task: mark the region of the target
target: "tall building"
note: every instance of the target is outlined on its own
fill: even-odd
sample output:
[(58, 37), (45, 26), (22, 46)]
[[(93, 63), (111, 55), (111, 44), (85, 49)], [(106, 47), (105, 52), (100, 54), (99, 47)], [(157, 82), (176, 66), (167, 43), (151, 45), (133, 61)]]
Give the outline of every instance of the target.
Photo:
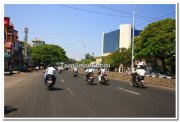
[[(102, 56), (104, 56), (108, 55), (113, 52), (114, 52), (120, 48), (129, 48), (131, 44), (132, 34), (132, 26), (129, 24), (124, 24), (120, 25), (118, 30), (113, 31), (106, 33), (103, 32), (102, 35)], [(134, 30), (134, 35), (137, 36), (140, 34), (140, 30)]]
[(41, 45), (44, 45), (45, 43), (45, 41), (40, 40), (42, 39), (36, 38), (32, 40), (33, 44), (33, 47)]
[(10, 75), (14, 69), (15, 70), (20, 71), (22, 66), (22, 48), (20, 43), (18, 39), (18, 31), (14, 29), (14, 25), (11, 23), (10, 22), (10, 18), (8, 17), (4, 17), (4, 71), (6, 72), (10, 72)]

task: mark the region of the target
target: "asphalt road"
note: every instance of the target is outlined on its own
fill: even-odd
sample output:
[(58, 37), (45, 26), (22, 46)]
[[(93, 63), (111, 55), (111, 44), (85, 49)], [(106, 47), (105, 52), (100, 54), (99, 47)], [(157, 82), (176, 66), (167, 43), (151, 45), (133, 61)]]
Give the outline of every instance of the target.
[(147, 85), (145, 89), (130, 87), (127, 82), (114, 80), (110, 80), (108, 86), (97, 84), (97, 77), (94, 84), (95, 85), (86, 85), (84, 79), (85, 81), (85, 77), (83, 74), (79, 74), (77, 78), (73, 78), (73, 73), (69, 71), (64, 71), (60, 74), (57, 75), (56, 90), (50, 91), (44, 86), (43, 79), (43, 71), (36, 73), (37, 72), (18, 74), (20, 75), (9, 76), (5, 76), (4, 91), (4, 118), (27, 118), (25, 117), (32, 118), (30, 117), (41, 118), (39, 117), (48, 118), (54, 117), (61, 118), (74, 118), (78, 117), (83, 118), (132, 118), (152, 118), (175, 118), (176, 111), (175, 106), (176, 108), (175, 99), (176, 99), (175, 94), (176, 94), (175, 90), (166, 88)]

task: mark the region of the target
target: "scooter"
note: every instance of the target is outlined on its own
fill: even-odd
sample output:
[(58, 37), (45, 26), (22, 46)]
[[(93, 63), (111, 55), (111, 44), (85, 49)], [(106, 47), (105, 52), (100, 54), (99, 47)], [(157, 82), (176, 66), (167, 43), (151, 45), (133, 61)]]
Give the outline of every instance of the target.
[(74, 77), (77, 77), (78, 73), (77, 71), (74, 71)]
[(93, 73), (90, 73), (88, 79), (86, 80), (86, 84), (92, 85), (92, 84), (94, 81)]
[[(130, 86), (141, 88), (144, 88), (145, 83), (144, 78), (144, 76), (138, 76), (137, 73), (132, 73), (131, 75), (132, 77), (130, 81)], [(136, 77), (137, 77), (137, 78), (136, 79)]]
[(102, 80), (98, 82), (102, 85), (107, 85), (107, 83), (109, 80), (107, 78), (107, 74), (102, 74), (101, 79)]
[(53, 76), (52, 75), (48, 75), (46, 81), (46, 85), (49, 90), (51, 90), (53, 88), (55, 81), (53, 81)]

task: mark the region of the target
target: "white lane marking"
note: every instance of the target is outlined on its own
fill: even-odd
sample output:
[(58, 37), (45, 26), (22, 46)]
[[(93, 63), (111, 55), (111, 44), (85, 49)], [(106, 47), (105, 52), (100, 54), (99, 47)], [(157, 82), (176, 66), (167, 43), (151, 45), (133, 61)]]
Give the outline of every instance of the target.
[(137, 95), (141, 95), (139, 93), (128, 90), (122, 88), (118, 88), (118, 89), (129, 92), (130, 93), (136, 94)]
[(62, 78), (62, 83), (64, 83), (64, 80)]
[(74, 95), (71, 89), (69, 88), (67, 88), (67, 89), (72, 96), (74, 96)]

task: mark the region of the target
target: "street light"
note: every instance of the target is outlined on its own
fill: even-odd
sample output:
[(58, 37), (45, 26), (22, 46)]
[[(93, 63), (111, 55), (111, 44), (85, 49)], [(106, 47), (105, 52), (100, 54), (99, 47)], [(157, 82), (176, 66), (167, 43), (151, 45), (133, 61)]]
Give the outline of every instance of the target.
[(132, 44), (132, 60), (131, 69), (132, 67), (131, 71), (133, 74), (134, 70), (134, 29), (135, 25), (134, 27), (134, 22), (135, 8), (135, 4), (133, 7), (133, 31)]
[[(84, 60), (85, 58), (85, 46), (86, 46), (84, 41), (77, 40), (77, 41), (82, 43), (84, 48)], [(83, 59), (83, 63), (84, 65), (84, 61)]]
[(92, 53), (93, 55), (93, 59), (96, 59), (94, 57), (94, 53)]

